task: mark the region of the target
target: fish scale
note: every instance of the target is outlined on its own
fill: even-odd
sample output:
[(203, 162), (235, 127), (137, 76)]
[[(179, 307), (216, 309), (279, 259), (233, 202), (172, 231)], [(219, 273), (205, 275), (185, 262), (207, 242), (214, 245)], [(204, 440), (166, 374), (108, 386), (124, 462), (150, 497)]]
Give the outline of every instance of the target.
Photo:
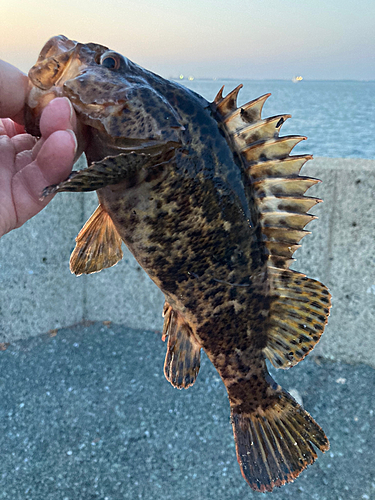
[(125, 243), (139, 263), (165, 295), (163, 338), (168, 343), (163, 373), (172, 385), (180, 389), (193, 385), (200, 370), (200, 354), (202, 347), (220, 375), (228, 392), (237, 457), (243, 476), (254, 491), (267, 491), (292, 481), (317, 458), (314, 447), (324, 452), (330, 447), (323, 431), (308, 413), (271, 378), (266, 365), (266, 357), (277, 367), (288, 368), (302, 360), (318, 342), (327, 322), (330, 306), (330, 294), (324, 285), (289, 268), (302, 238), (310, 233), (303, 228), (315, 217), (307, 212), (321, 200), (304, 195), (308, 188), (320, 181), (299, 175), (310, 155), (289, 156), (292, 150), (304, 137), (278, 135), (289, 114), (262, 119), (262, 108), (270, 93), (237, 107), (237, 98), (242, 84), (224, 97), (222, 88), (212, 103), (187, 89), (150, 72), (101, 45), (77, 43), (59, 35), (49, 41), (29, 74), (31, 88), (25, 121), (29, 130), (37, 134), (42, 104), (57, 95), (65, 95), (72, 101), (86, 138), (87, 169), (76, 172), (59, 185), (46, 187), (44, 196), (63, 191), (75, 192), (97, 190), (100, 205), (78, 235), (70, 264), (73, 273), (89, 274), (113, 265), (122, 258), (121, 241)]

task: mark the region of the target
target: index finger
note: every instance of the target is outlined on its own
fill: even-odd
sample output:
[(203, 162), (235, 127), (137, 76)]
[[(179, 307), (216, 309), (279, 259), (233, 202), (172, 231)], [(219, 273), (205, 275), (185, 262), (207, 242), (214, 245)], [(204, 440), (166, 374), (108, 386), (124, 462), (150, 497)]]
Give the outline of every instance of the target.
[(0, 118), (10, 118), (20, 124), (23, 124), (23, 111), (28, 89), (28, 80), (27, 76), (15, 67), (4, 61), (0, 60)]

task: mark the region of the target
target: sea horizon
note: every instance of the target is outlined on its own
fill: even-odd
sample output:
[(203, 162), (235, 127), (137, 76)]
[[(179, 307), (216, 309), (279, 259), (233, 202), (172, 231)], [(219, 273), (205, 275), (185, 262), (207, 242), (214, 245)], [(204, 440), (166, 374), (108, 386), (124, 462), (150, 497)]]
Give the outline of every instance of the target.
[[(178, 76), (169, 76), (168, 79), (175, 81), (194, 81), (194, 80), (201, 81), (236, 81), (240, 80), (247, 81), (252, 81), (259, 82), (257, 81), (284, 82), (290, 82), (298, 84), (302, 84), (305, 82), (354, 82), (375, 83), (375, 79), (368, 79), (370, 80), (362, 79), (322, 79), (304, 78), (304, 76), (302, 81), (293, 82), (293, 77), (289, 79), (287, 78), (265, 78), (225, 77), (196, 77), (190, 74), (189, 76), (181, 78)], [(192, 76), (193, 80), (188, 80)]]
[(292, 116), (282, 127), (281, 135), (300, 135), (309, 138), (297, 145), (293, 154), (313, 154), (317, 156), (352, 158), (375, 159), (375, 143), (372, 139), (375, 135), (375, 102), (374, 98), (375, 80), (368, 81), (360, 80), (305, 80), (294, 82), (290, 79), (268, 79), (222, 78), (195, 78), (189, 81), (189, 74), (183, 79), (172, 79), (176, 82), (203, 96), (209, 101), (213, 100), (223, 85), (226, 85), (223, 94), (226, 95), (241, 83), (244, 85), (239, 94), (238, 106), (267, 93), (271, 94), (264, 106), (262, 117), (266, 117), (287, 114)]

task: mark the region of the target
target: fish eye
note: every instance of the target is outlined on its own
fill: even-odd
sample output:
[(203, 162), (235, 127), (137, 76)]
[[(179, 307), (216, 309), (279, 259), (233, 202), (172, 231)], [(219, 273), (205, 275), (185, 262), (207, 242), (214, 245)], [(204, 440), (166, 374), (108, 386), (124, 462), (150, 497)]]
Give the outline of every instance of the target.
[(120, 58), (118, 54), (112, 52), (108, 53), (108, 52), (102, 55), (100, 59), (100, 64), (105, 67), (109, 69), (118, 69), (120, 66)]

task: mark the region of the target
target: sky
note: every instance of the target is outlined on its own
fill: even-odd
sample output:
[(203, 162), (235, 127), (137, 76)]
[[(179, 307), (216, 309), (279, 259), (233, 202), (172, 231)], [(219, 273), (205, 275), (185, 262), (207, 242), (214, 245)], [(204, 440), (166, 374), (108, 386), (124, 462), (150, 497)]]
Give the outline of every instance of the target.
[(27, 72), (34, 63), (45, 42), (52, 36), (60, 34), (81, 42), (95, 42), (108, 46), (142, 66), (166, 77), (175, 77), (181, 74), (202, 78), (290, 79), (300, 74), (307, 80), (339, 79), (375, 80), (375, 0), (131, 0), (0, 0), (0, 57)]

